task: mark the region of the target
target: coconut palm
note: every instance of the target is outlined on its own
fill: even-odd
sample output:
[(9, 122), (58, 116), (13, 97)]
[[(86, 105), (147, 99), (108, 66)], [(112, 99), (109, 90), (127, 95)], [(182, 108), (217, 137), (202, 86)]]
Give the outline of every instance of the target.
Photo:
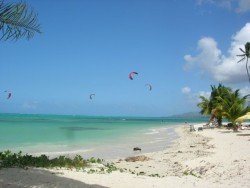
[(220, 97), (224, 98), (226, 94), (232, 92), (232, 89), (228, 87), (226, 87), (221, 84), (220, 83), (218, 87), (214, 86), (211, 86), (212, 91), (211, 94), (211, 115), (215, 117), (216, 117), (218, 125), (218, 126), (222, 126), (223, 113), (223, 109), (221, 108), (220, 101), (219, 102), (218, 97)]
[(209, 104), (210, 106), (210, 100), (203, 96), (200, 96), (200, 98), (201, 102), (196, 105), (201, 109), (200, 113), (204, 115), (210, 115), (211, 113), (210, 108)]
[(250, 107), (248, 105), (246, 108), (247, 97), (250, 95), (248, 95), (241, 97), (239, 93), (239, 90), (237, 90), (233, 92), (231, 91), (227, 91), (225, 95), (222, 97), (223, 96), (218, 96), (217, 99), (219, 102), (219, 104), (223, 112), (222, 113), (223, 117), (227, 118), (233, 125), (235, 131), (236, 129), (237, 131), (236, 119), (250, 111)]
[(206, 115), (211, 115), (210, 118), (209, 122), (213, 120), (215, 117), (217, 120), (218, 126), (221, 126), (222, 124), (222, 119), (223, 117), (222, 112), (223, 112), (221, 107), (220, 102), (218, 99), (219, 96), (223, 98), (227, 92), (231, 92), (231, 88), (223, 86), (222, 84), (218, 84), (220, 85), (217, 87), (215, 86), (211, 86), (211, 93), (209, 99), (204, 97), (205, 96), (200, 96), (201, 101), (197, 106), (202, 109), (201, 110), (200, 113)]
[(200, 112), (203, 115), (211, 115), (209, 121), (210, 122), (216, 117), (217, 113), (216, 114), (216, 109), (213, 110), (211, 106), (212, 103), (210, 98), (207, 98), (203, 96), (200, 96), (200, 98), (201, 102), (196, 105), (201, 109)]
[(244, 53), (236, 56), (243, 57), (242, 59), (237, 62), (238, 63), (246, 59), (246, 69), (249, 81), (250, 83), (249, 65), (248, 67), (248, 58), (250, 58), (250, 42), (247, 42), (245, 45), (245, 52), (243, 49), (239, 48), (241, 52), (242, 52)]
[(6, 3), (2, 0), (0, 0), (0, 40), (15, 40), (19, 39), (23, 37), (27, 39), (31, 39), (34, 35), (36, 33), (41, 33), (40, 28), (40, 24), (39, 26), (37, 19), (37, 15), (32, 11), (34, 10), (29, 10), (27, 5), (24, 3)]

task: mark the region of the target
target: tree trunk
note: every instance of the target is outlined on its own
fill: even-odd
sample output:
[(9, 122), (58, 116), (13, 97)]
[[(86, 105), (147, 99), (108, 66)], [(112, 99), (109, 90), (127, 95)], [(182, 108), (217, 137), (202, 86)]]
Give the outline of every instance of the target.
[(234, 124), (233, 126), (233, 130), (234, 132), (238, 132), (238, 125)]
[(222, 117), (217, 117), (217, 122), (219, 127), (223, 126), (222, 125)]

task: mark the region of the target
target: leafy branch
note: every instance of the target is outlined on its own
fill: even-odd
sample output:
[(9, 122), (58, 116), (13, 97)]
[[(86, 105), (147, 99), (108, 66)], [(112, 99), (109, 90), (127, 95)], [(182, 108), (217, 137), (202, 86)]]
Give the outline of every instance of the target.
[(249, 71), (248, 60), (250, 57), (250, 42), (247, 42), (245, 45), (245, 51), (241, 48), (239, 48), (240, 50), (243, 54), (238, 55), (236, 56), (243, 58), (241, 59), (236, 63), (238, 63), (246, 59), (246, 69), (249, 81), (250, 83), (250, 75)]
[(37, 19), (37, 15), (33, 10), (28, 8), (27, 4), (23, 3), (5, 3), (4, 0), (0, 0), (0, 40), (17, 40), (21, 38), (25, 38), (28, 40), (32, 38), (35, 34), (36, 33), (41, 33), (40, 26)]

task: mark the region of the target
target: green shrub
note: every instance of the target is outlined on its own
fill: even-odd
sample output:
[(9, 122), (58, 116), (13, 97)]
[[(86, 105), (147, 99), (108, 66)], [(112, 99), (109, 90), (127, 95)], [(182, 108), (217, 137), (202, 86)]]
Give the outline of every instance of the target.
[(86, 167), (88, 163), (86, 159), (85, 161), (80, 155), (76, 155), (73, 159), (70, 158), (65, 156), (61, 156), (51, 159), (49, 159), (49, 157), (45, 155), (35, 156), (29, 155), (27, 154), (23, 155), (21, 151), (18, 153), (12, 153), (11, 151), (7, 150), (8, 151), (0, 152), (0, 168), (19, 167), (23, 168), (24, 167), (40, 167), (49, 168), (56, 167), (77, 168), (82, 168)]

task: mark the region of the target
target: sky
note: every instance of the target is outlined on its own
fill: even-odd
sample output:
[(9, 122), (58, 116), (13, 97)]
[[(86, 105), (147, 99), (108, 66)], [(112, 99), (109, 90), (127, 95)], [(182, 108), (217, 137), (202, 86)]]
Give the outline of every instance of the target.
[[(0, 113), (63, 114), (109, 116), (166, 116), (188, 112), (198, 112), (199, 95), (209, 96), (210, 85), (216, 85), (220, 83), (235, 89), (241, 89), (242, 95), (250, 93), (250, 85), (247, 78), (244, 62), (237, 64), (238, 59), (235, 55), (240, 54), (239, 47), (244, 48), (244, 44), (250, 40), (250, 0), (128, 0), (124, 1), (120, 0), (52, 0), (24, 0), (37, 13), (43, 34), (36, 34), (34, 38), (28, 41), (24, 39), (14, 42), (10, 41), (0, 41)], [(132, 70), (139, 73), (134, 80), (129, 80), (128, 75)], [(12, 98), (7, 101), (5, 90), (12, 91)], [(144, 85), (150, 83), (153, 87), (152, 92)], [(93, 100), (88, 99), (91, 93), (95, 93)]]

